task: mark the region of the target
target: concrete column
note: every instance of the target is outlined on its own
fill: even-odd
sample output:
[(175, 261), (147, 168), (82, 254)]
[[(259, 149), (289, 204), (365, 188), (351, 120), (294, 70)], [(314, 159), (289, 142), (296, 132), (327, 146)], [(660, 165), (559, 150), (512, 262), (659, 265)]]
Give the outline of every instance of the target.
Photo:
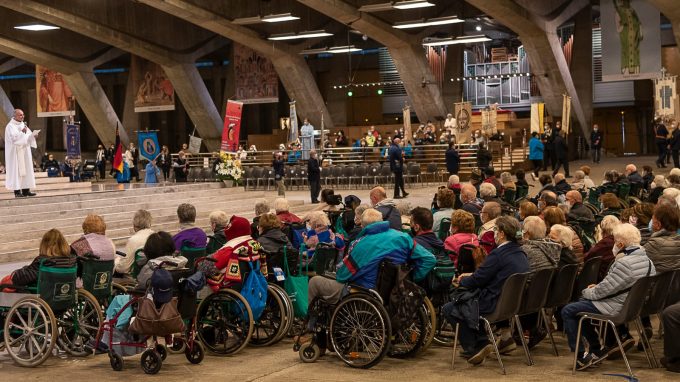
[(584, 129), (589, 129), (592, 124), (593, 105), (592, 101), (593, 97), (592, 41), (592, 18), (591, 7), (587, 6), (575, 15), (574, 20), (575, 25), (574, 30), (574, 45), (575, 49), (572, 51), (571, 74), (582, 107), (586, 125)]
[(123, 137), (121, 134), (121, 139), (127, 147), (130, 137), (134, 137), (134, 131), (140, 131), (139, 114), (134, 111), (134, 101), (136, 93), (133, 84), (133, 77), (131, 73), (129, 73), (126, 85), (125, 98), (123, 110), (123, 123), (121, 129), (124, 125), (124, 130), (126, 134), (126, 140), (123, 141)]
[[(464, 71), (463, 60), (464, 47), (457, 45), (450, 45), (447, 49), (447, 58), (442, 93), (446, 109), (453, 114), (453, 103), (461, 102), (463, 94), (463, 81), (455, 81), (455, 79), (462, 76)], [(453, 83), (449, 80), (453, 78)]]

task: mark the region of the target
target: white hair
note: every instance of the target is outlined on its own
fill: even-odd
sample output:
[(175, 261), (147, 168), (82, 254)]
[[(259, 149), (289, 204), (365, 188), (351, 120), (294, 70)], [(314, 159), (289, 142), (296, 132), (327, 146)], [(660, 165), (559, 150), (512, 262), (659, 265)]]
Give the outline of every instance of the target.
[(364, 227), (368, 225), (373, 223), (382, 221), (382, 213), (379, 211), (373, 208), (369, 208), (362, 213), (362, 217), (361, 219), (363, 228)]
[(666, 187), (666, 181), (664, 176), (662, 175), (656, 175), (654, 178), (653, 183), (654, 183), (656, 187)]
[(540, 217), (536, 216), (530, 216), (524, 219), (523, 226), (523, 230), (527, 235), (530, 240), (534, 240), (541, 239), (545, 238), (546, 234), (546, 226), (544, 221)]
[(482, 183), (480, 186), (479, 193), (481, 198), (490, 197), (494, 197), (497, 195), (497, 191), (495, 186), (493, 184), (489, 183)]
[(670, 170), (669, 175), (669, 176), (671, 175), (675, 175), (680, 176), (680, 168), (674, 168)]
[(558, 224), (554, 224), (550, 229), (551, 237), (565, 248), (572, 249), (573, 233), (572, 229), (564, 225)]
[(614, 228), (620, 224), (621, 223), (619, 219), (615, 216), (611, 215), (606, 215), (602, 220), (600, 224), (600, 226), (603, 235), (607, 234), (611, 235), (613, 232)]
[(276, 213), (283, 212), (288, 212), (290, 207), (289, 208), (289, 203), (287, 199), (283, 198), (276, 198), (273, 203), (273, 207), (276, 212)]
[(261, 215), (270, 211), (270, 208), (268, 203), (266, 199), (258, 199), (260, 200), (256, 201), (255, 208), (255, 215), (257, 216)]
[(500, 175), (502, 184), (503, 183), (507, 183), (512, 181), (512, 174), (509, 172), (502, 172)]
[(451, 185), (458, 184), (460, 183), (460, 179), (458, 175), (451, 175), (448, 179), (448, 184)]
[(636, 227), (631, 224), (627, 223), (623, 223), (615, 227), (613, 231), (614, 241), (622, 243), (626, 247), (635, 245), (639, 245), (641, 241), (641, 237), (640, 232)]
[(309, 213), (308, 217), (309, 223), (312, 229), (316, 230), (319, 228), (328, 228), (330, 225), (330, 221), (328, 217), (325, 212), (321, 211), (314, 211)]

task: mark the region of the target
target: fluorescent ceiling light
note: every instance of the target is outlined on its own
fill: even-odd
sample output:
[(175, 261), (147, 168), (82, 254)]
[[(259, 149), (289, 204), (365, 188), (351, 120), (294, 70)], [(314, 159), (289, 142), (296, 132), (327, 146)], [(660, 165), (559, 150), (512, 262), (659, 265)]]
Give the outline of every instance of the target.
[(487, 42), (493, 40), (485, 35), (474, 35), (472, 36), (460, 36), (456, 38), (434, 39), (429, 39), (422, 44), (425, 46), (441, 46), (459, 44), (463, 44), (481, 42)]
[(326, 47), (324, 47), (322, 48), (306, 49), (299, 52), (299, 54), (306, 55), (311, 55), (323, 53), (327, 53), (328, 52), (328, 48)]
[(269, 15), (265, 16), (262, 20), (264, 22), (272, 23), (277, 22), (282, 22), (296, 20), (300, 19), (299, 17), (291, 15), (290, 13), (285, 13), (287, 14)]
[(464, 20), (460, 19), (456, 16), (451, 16), (449, 17), (445, 17), (419, 20), (415, 21), (401, 22), (394, 25), (393, 27), (399, 29), (418, 28), (431, 26), (444, 25), (464, 22)]
[(411, 9), (427, 7), (435, 6), (435, 4), (422, 0), (409, 0), (405, 1), (401, 1), (394, 4), (393, 7), (397, 9)]
[(60, 27), (51, 25), (39, 24), (29, 24), (31, 25), (27, 25), (15, 26), (14, 29), (17, 29), (31, 31), (40, 31), (53, 30), (60, 29)]
[(339, 53), (347, 53), (354, 52), (362, 50), (357, 48), (353, 45), (348, 45), (350, 46), (338, 46), (329, 48), (326, 52), (335, 54)]
[(372, 4), (361, 6), (358, 10), (361, 12), (376, 12), (393, 10), (394, 9), (392, 1), (387, 3), (373, 4)]
[(309, 38), (324, 37), (330, 36), (334, 35), (323, 30), (316, 31), (309, 31), (297, 33), (298, 34), (292, 33), (271, 35), (267, 40), (275, 41), (288, 40)]

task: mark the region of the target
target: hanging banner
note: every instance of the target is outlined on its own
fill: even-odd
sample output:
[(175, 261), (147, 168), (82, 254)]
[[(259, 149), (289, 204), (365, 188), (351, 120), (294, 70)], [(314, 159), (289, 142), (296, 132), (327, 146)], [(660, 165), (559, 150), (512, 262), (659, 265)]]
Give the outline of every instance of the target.
[(661, 67), (660, 13), (654, 6), (643, 0), (601, 0), (600, 5), (602, 44), (602, 81), (617, 81), (656, 78)]
[(408, 142), (414, 143), (413, 141), (411, 121), (411, 114), (410, 107), (409, 105), (405, 105), (403, 109), (403, 115), (404, 137), (404, 145)]
[(234, 58), (235, 84), (236, 98), (245, 104), (268, 103), (277, 103), (279, 98), (278, 93), (278, 76), (272, 62), (264, 56), (246, 46), (236, 43), (233, 44)]
[(66, 154), (69, 159), (81, 159), (80, 133), (79, 125), (72, 124), (66, 124)]
[(492, 105), (488, 106), (481, 110), (482, 131), (485, 136), (490, 137), (497, 133), (497, 103)]
[(563, 106), (561, 124), (561, 129), (568, 134), (572, 133), (571, 132), (570, 120), (571, 106), (571, 97), (567, 95), (563, 95)]
[(190, 137), (189, 135), (189, 140), (188, 151), (192, 154), (199, 154), (200, 152), (200, 148), (202, 143), (202, 139), (199, 137), (192, 135)]
[(296, 142), (299, 138), (298, 121), (296, 111), (295, 101), (289, 103), (289, 126), (290, 128), (288, 136), (288, 143), (292, 143)]
[(238, 148), (240, 132), (243, 103), (239, 101), (228, 100), (226, 107), (225, 117), (222, 135), (221, 151), (236, 152)]
[(160, 146), (158, 141), (157, 132), (138, 132), (138, 146), (140, 150), (140, 155), (150, 161), (155, 159), (160, 153)]
[(461, 102), (459, 103), (454, 103), (454, 117), (457, 123), (456, 134), (456, 142), (460, 144), (467, 143), (471, 135), (466, 133), (471, 126), (472, 106), (470, 102)]
[(543, 133), (544, 115), (544, 109), (545, 103), (531, 103), (531, 116), (530, 133), (536, 132), (540, 134)]
[(664, 76), (654, 80), (655, 90), (655, 114), (662, 117), (678, 119), (675, 115), (678, 109), (676, 104), (678, 101), (677, 97), (676, 82), (677, 76), (672, 76), (668, 77)]
[(75, 98), (70, 88), (65, 81), (63, 75), (40, 65), (36, 65), (36, 81), (37, 113), (37, 117), (70, 116), (75, 114)]
[(130, 74), (133, 80), (133, 89), (135, 89), (134, 112), (144, 112), (167, 111), (175, 109), (175, 101), (174, 88), (172, 84), (165, 74), (161, 66), (157, 64), (136, 56), (132, 54)]

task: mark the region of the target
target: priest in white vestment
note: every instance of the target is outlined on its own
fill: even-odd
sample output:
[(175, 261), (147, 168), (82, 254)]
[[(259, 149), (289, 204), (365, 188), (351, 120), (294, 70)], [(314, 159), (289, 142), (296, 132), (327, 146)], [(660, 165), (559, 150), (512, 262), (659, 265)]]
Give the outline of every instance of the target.
[(302, 160), (308, 160), (310, 155), (311, 150), (315, 149), (314, 134), (314, 126), (309, 123), (308, 119), (305, 118), (302, 126), (300, 132), (300, 140), (302, 147)]
[(5, 187), (9, 190), (13, 190), (16, 197), (35, 196), (35, 193), (30, 192), (30, 188), (35, 188), (35, 181), (31, 148), (37, 148), (36, 136), (38, 135), (39, 130), (33, 132), (28, 128), (24, 122), (24, 113), (21, 109), (16, 109), (12, 118), (6, 127), (5, 136), (5, 160), (6, 164)]

